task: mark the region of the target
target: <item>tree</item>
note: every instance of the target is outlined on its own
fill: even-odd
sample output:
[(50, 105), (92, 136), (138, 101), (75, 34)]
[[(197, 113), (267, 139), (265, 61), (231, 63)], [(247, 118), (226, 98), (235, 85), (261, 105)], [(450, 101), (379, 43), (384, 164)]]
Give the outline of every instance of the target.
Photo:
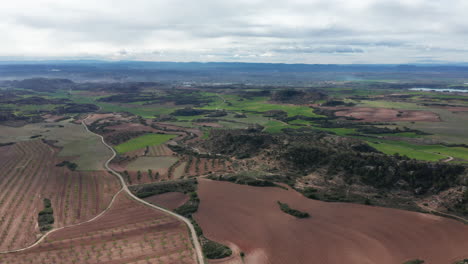
[(137, 177), (138, 181), (140, 181), (142, 176), (141, 173), (141, 172), (139, 169), (137, 172)]
[(126, 171), (125, 169), (124, 174), (126, 177), (129, 184), (132, 184), (131, 178), (127, 170)]

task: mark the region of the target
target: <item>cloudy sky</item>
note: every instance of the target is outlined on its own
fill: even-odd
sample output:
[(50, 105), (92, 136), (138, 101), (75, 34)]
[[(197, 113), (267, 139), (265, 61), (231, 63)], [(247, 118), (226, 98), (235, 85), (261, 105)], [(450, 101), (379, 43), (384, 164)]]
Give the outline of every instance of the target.
[(2, 2), (0, 9), (0, 60), (23, 59), (98, 59), (121, 60), (180, 61), (224, 61), (310, 63), (389, 63), (468, 62), (468, 0), (243, 0), (226, 1), (222, 0), (15, 0)]

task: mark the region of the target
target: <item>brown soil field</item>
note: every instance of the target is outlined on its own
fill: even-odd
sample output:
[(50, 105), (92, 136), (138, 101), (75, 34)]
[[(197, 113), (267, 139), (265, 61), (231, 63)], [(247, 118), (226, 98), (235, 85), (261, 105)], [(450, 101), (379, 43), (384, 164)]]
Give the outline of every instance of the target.
[(125, 193), (120, 193), (109, 211), (95, 221), (63, 229), (53, 233), (37, 246), (22, 252), (0, 255), (0, 263), (10, 264), (33, 263), (45, 264), (54, 263), (87, 263), (91, 264), (95, 263), (104, 264), (135, 263), (144, 264), (148, 263), (167, 264), (172, 263), (189, 264), (196, 263), (195, 255), (186, 226), (181, 222), (163, 213), (140, 204), (131, 199)]
[(106, 119), (115, 120), (119, 120), (123, 119), (121, 115), (119, 114), (110, 113), (106, 113), (104, 114), (91, 114), (87, 116), (86, 121), (85, 121), (87, 125), (91, 124), (99, 120)]
[(56, 122), (56, 121), (61, 119), (65, 117), (66, 116), (60, 115), (55, 115), (48, 114), (41, 116), (43, 117), (45, 122)]
[[(468, 226), (453, 220), (432, 215), (392, 209), (342, 203), (329, 203), (308, 199), (294, 191), (271, 187), (255, 187), (200, 179), (199, 187), (200, 206), (195, 218), (202, 228), (207, 238), (227, 244), (233, 243), (237, 249), (245, 253), (244, 263), (260, 264), (264, 263), (275, 264), (311, 263), (330, 264), (342, 263), (353, 264), (400, 264), (408, 260), (417, 258), (425, 260), (429, 264), (453, 263), (453, 261), (468, 257)], [(290, 207), (310, 214), (311, 218), (299, 219), (280, 211), (277, 201), (289, 204)], [(235, 259), (230, 258), (226, 263), (236, 263)]]
[[(346, 117), (352, 117), (362, 119), (362, 121), (373, 122), (380, 122), (403, 121), (417, 121), (436, 122), (441, 120), (437, 114), (430, 111), (409, 110), (382, 108), (358, 107), (354, 107), (352, 108), (333, 108), (339, 110), (335, 112), (335, 116)], [(331, 107), (326, 109), (332, 109)]]
[(147, 155), (148, 156), (173, 156), (174, 152), (170, 149), (168, 148), (166, 144), (162, 144), (164, 145), (151, 146), (149, 147), (149, 151)]
[(59, 167), (55, 165), (66, 159), (57, 157), (58, 149), (52, 147), (39, 140), (21, 142), (8, 146), (0, 148), (0, 191), (0, 243), (0, 251), (11, 250), (27, 246), (33, 243), (41, 233), (37, 225), (38, 214), (43, 208), (43, 198), (51, 199), (55, 221), (54, 227), (60, 227), (85, 221), (92, 218), (104, 210), (109, 204), (113, 196), (120, 187), (115, 177), (104, 171), (97, 172), (87, 171), (72, 171), (65, 167)]
[(451, 111), (455, 113), (462, 112), (468, 112), (468, 107), (454, 106), (450, 106), (452, 107), (436, 107), (442, 109), (447, 109), (445, 110)]
[(193, 158), (190, 163), (188, 158), (185, 169), (185, 175), (190, 176), (204, 175), (210, 172), (214, 173), (215, 172), (232, 172), (231, 162), (221, 159), (215, 159), (197, 158)]
[(189, 197), (183, 193), (179, 192), (169, 192), (162, 194), (158, 195), (154, 195), (144, 199), (145, 200), (156, 205), (164, 207), (172, 210), (177, 208), (181, 206), (186, 203), (189, 199)]

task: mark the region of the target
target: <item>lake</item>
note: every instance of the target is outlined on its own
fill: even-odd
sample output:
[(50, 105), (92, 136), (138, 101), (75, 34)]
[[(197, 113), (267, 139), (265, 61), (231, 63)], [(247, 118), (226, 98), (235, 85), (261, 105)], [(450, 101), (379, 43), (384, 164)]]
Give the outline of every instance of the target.
[(441, 88), (411, 88), (408, 90), (417, 91), (427, 91), (444, 92), (464, 92), (464, 93), (468, 92), (468, 90), (463, 89), (459, 89)]

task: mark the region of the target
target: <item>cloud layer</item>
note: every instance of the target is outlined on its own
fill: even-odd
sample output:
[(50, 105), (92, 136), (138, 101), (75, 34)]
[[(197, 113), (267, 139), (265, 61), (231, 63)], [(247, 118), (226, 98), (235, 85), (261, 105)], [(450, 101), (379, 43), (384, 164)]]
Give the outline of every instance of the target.
[(259, 62), (314, 63), (401, 63), (424, 62), (468, 62), (468, 21), (465, 14), (468, 9), (468, 0), (302, 0), (238, 0), (234, 1), (202, 0), (193, 1), (179, 0), (27, 0), (16, 0), (3, 3), (0, 12), (0, 58), (82, 58), (128, 60), (183, 61), (236, 61)]

